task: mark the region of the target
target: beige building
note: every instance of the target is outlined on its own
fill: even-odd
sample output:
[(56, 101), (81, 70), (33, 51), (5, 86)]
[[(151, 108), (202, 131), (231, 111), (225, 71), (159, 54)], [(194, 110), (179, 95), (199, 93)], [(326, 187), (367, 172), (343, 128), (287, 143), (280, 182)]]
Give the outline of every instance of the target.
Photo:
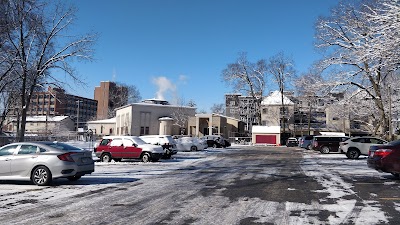
[(197, 114), (189, 119), (188, 127), (189, 129), (188, 134), (194, 136), (198, 137), (202, 137), (206, 135), (221, 135), (226, 138), (236, 137), (240, 134), (244, 134), (245, 122), (241, 121), (238, 119), (217, 114), (211, 113), (213, 114)]
[(189, 118), (195, 115), (196, 108), (192, 107), (171, 105), (165, 101), (152, 99), (150, 100), (146, 100), (140, 103), (133, 103), (116, 109), (116, 135), (133, 135), (137, 136), (144, 135), (159, 135), (157, 134), (173, 135), (186, 134), (186, 130)]
[[(68, 116), (27, 116), (26, 119), (26, 127), (25, 129), (26, 133), (41, 134), (56, 134), (67, 133), (75, 130), (75, 124), (73, 120)], [(12, 119), (12, 128), (13, 128), (11, 132), (17, 132), (17, 121)]]
[(116, 122), (116, 118), (115, 117), (113, 118), (103, 120), (89, 121), (87, 123), (88, 130), (90, 130), (94, 136), (95, 135), (101, 136), (108, 135), (114, 135), (115, 131)]

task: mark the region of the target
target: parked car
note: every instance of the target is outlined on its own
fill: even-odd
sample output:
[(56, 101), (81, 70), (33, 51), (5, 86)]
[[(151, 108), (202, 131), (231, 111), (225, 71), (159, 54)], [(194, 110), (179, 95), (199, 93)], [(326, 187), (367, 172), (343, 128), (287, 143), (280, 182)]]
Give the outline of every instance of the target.
[(314, 136), (313, 138), (312, 145), (312, 149), (318, 151), (319, 151), (324, 154), (326, 154), (332, 152), (339, 152), (339, 143), (342, 142), (343, 142), (350, 138), (349, 137), (343, 136), (334, 136), (323, 135), (319, 136)]
[(143, 140), (136, 136), (104, 136), (98, 145), (94, 149), (96, 156), (103, 162), (109, 162), (112, 160), (116, 161), (120, 161), (123, 159), (140, 159), (144, 162), (157, 161), (163, 156), (164, 152), (163, 148), (159, 146), (155, 146), (150, 144), (145, 143)]
[(164, 153), (163, 158), (169, 159), (173, 155), (177, 153), (176, 143), (172, 136), (170, 135), (145, 135), (139, 137), (145, 142), (149, 144), (161, 146), (164, 149)]
[(298, 146), (302, 148), (309, 149), (309, 150), (312, 149), (312, 142), (314, 135), (305, 135), (307, 136), (303, 136), (299, 138), (299, 142)]
[(351, 159), (356, 159), (361, 155), (368, 155), (370, 146), (374, 145), (383, 144), (387, 143), (387, 141), (376, 137), (355, 137), (347, 140), (343, 142), (340, 142), (340, 149), (342, 153), (346, 154), (347, 157)]
[(198, 138), (194, 137), (182, 137), (175, 140), (178, 152), (179, 151), (193, 151), (204, 150), (205, 146), (204, 147), (204, 142)]
[(6, 132), (0, 132), (0, 146), (5, 146), (3, 145), (9, 144), (13, 142), (13, 139), (15, 139), (15, 137), (13, 137), (10, 133)]
[(386, 144), (370, 146), (367, 162), (368, 167), (376, 170), (381, 172), (390, 173), (394, 175), (395, 177), (399, 177), (400, 171), (400, 140), (396, 140)]
[(56, 142), (20, 142), (6, 145), (0, 148), (0, 179), (11, 180), (30, 180), (35, 184), (41, 186), (50, 185), (54, 179), (61, 178), (66, 178), (72, 181), (78, 180), (84, 175), (94, 173), (94, 162), (92, 158), (92, 152), (84, 150), (64, 143)]
[(298, 140), (294, 137), (290, 137), (292, 138), (288, 138), (286, 142), (286, 146), (289, 147), (293, 147), (298, 146)]
[(203, 137), (205, 141), (206, 139), (207, 145), (208, 147), (219, 148), (223, 147), (224, 148), (231, 146), (230, 142), (223, 138), (223, 136), (219, 135), (206, 135)]

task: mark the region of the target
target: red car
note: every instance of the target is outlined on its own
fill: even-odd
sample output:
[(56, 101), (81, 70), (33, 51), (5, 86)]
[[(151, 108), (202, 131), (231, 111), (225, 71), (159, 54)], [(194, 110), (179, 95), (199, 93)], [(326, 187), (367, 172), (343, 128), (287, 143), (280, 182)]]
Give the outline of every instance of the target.
[(145, 143), (143, 140), (136, 136), (106, 136), (100, 141), (99, 145), (94, 148), (94, 152), (99, 159), (103, 162), (109, 162), (112, 160), (116, 161), (120, 161), (123, 159), (140, 159), (144, 162), (157, 161), (163, 156), (164, 152), (162, 147), (149, 144)]
[(400, 173), (400, 140), (396, 140), (388, 143), (387, 144), (371, 146), (369, 150), (368, 160), (367, 161), (368, 167), (375, 169), (381, 172), (392, 173), (395, 177), (399, 177)]

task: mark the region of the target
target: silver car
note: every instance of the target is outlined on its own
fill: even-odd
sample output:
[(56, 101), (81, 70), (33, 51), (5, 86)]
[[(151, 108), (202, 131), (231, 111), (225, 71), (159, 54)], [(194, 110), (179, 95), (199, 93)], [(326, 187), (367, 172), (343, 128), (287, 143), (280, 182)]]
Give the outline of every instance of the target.
[(205, 146), (207, 146), (208, 145), (204, 145), (204, 141), (196, 137), (182, 137), (175, 140), (178, 151), (193, 151), (204, 150)]
[(0, 148), (0, 179), (7, 180), (30, 180), (35, 184), (41, 186), (51, 184), (53, 179), (60, 178), (66, 178), (72, 181), (78, 180), (82, 175), (94, 173), (94, 163), (91, 151), (88, 151), (59, 142), (21, 142), (6, 145)]

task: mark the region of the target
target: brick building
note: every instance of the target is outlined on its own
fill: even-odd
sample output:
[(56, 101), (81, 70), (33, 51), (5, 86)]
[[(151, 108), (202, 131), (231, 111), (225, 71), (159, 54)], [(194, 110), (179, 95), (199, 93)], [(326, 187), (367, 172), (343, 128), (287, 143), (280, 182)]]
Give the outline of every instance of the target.
[(97, 110), (97, 120), (101, 120), (110, 118), (115, 117), (115, 109), (122, 106), (128, 104), (128, 90), (126, 87), (120, 86), (113, 82), (107, 81), (101, 81), (99, 86), (95, 87), (94, 94), (94, 99), (98, 101)]
[[(97, 101), (95, 100), (73, 95), (66, 93), (64, 89), (59, 88), (55, 88), (49, 87), (47, 91), (38, 92), (34, 92), (30, 101), (30, 105), (27, 112), (27, 116), (46, 116), (50, 117), (59, 116), (68, 116), (75, 122), (75, 126), (74, 130), (76, 130), (77, 123), (79, 123), (79, 127), (84, 127), (87, 121), (91, 120), (96, 117), (97, 105)], [(11, 117), (15, 118), (17, 114), (17, 110), (13, 111)], [(6, 129), (8, 130), (12, 130), (12, 126)], [(20, 107), (15, 107), (17, 109)]]

